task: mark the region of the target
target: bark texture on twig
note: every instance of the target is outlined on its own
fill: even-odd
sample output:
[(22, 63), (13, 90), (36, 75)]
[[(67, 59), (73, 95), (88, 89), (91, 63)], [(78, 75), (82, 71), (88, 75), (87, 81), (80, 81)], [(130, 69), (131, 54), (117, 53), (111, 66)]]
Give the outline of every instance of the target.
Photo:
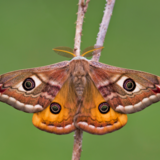
[[(100, 25), (99, 32), (97, 36), (97, 40), (95, 46), (103, 46), (104, 41), (106, 34), (109, 24), (112, 14), (113, 8), (114, 8), (115, 0), (106, 0), (107, 3), (105, 9), (102, 21)], [(98, 53), (93, 55), (93, 56), (92, 60), (95, 61), (99, 61), (99, 60), (101, 53), (101, 52)]]
[(81, 153), (82, 149), (82, 143), (83, 131), (79, 129), (76, 129), (74, 137), (74, 144), (72, 156), (72, 160), (80, 160)]
[[(90, 0), (86, 0), (86, 3), (85, 0), (79, 0), (78, 7), (77, 19), (76, 26), (75, 41), (74, 48), (74, 53), (76, 56), (80, 56), (80, 50), (81, 38), (82, 28), (84, 16), (87, 10), (88, 6), (88, 4)], [(83, 131), (79, 129), (76, 129), (74, 137), (74, 143), (72, 156), (72, 160), (80, 160), (81, 153), (82, 149), (82, 143)]]
[(77, 16), (76, 27), (75, 40), (74, 49), (74, 53), (76, 56), (80, 56), (80, 48), (81, 40), (82, 28), (84, 16), (85, 12), (86, 13), (88, 6), (88, 4), (90, 0), (87, 0), (85, 3), (85, 0), (79, 0), (78, 7), (79, 5), (78, 10)]

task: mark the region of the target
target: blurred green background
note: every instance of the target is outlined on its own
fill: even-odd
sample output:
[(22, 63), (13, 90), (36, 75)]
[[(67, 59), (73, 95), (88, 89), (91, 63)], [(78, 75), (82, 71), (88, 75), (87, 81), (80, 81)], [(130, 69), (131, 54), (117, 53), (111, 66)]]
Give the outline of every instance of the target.
[[(24, 0), (0, 0), (0, 75), (10, 71), (47, 65), (65, 60), (66, 59), (53, 53), (52, 48), (59, 46), (66, 46), (74, 48), (75, 25), (78, 0)], [(154, 0), (154, 3), (149, 0), (117, 0), (115, 5), (113, 14), (106, 37), (104, 45), (105, 48), (102, 53), (100, 61), (108, 64), (125, 68), (140, 70), (152, 73), (160, 76), (160, 43), (160, 0)], [(83, 150), (81, 160), (99, 160), (110, 159), (114, 160), (119, 159), (128, 160), (143, 159), (148, 160), (152, 159), (156, 160), (160, 160), (160, 103), (158, 103), (138, 113), (128, 115), (128, 122), (126, 126), (115, 132), (101, 136), (84, 133), (83, 138)], [(0, 103), (0, 159), (7, 160), (13, 159), (20, 160), (26, 160), (30, 159), (39, 160), (49, 159), (62, 160), (70, 160), (72, 155), (73, 141), (73, 133), (66, 135), (60, 135), (50, 134), (39, 130), (32, 125), (32, 114), (28, 114), (17, 110), (3, 103)], [(95, 44), (97, 35), (102, 17), (105, 4), (105, 0), (91, 0), (85, 17), (85, 22), (83, 28), (82, 45), (82, 49)]]

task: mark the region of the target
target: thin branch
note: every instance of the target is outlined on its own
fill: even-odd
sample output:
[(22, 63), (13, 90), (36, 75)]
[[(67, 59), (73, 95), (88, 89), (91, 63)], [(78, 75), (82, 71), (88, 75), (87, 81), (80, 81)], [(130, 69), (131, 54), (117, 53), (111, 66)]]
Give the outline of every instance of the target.
[(74, 53), (76, 56), (80, 56), (80, 50), (81, 38), (82, 28), (84, 16), (85, 12), (86, 13), (88, 6), (88, 4), (90, 0), (87, 0), (85, 3), (85, 0), (79, 0), (79, 4), (77, 5), (79, 5), (78, 9), (76, 27), (75, 40), (74, 49)]
[[(74, 49), (74, 53), (76, 56), (80, 56), (80, 50), (81, 38), (82, 28), (84, 16), (85, 12), (86, 13), (88, 6), (88, 4), (90, 0), (86, 0), (86, 3), (85, 0), (79, 0), (78, 14), (77, 17), (76, 27), (75, 40)], [(72, 160), (80, 160), (81, 153), (82, 149), (82, 143), (83, 131), (79, 129), (76, 129), (74, 137), (74, 143), (72, 156)]]
[[(108, 3), (107, 0), (106, 1), (107, 3), (105, 9), (102, 21), (100, 25), (99, 32), (97, 36), (97, 40), (95, 46), (103, 46), (104, 41), (106, 34), (109, 24), (112, 14), (113, 8), (114, 8), (115, 0), (108, 0)], [(92, 58), (93, 61), (99, 61), (99, 60), (101, 53), (102, 52), (97, 52), (99, 53), (94, 54)]]
[(81, 153), (82, 149), (82, 145), (83, 131), (79, 129), (76, 129), (74, 137), (74, 144), (72, 156), (72, 160), (80, 160)]

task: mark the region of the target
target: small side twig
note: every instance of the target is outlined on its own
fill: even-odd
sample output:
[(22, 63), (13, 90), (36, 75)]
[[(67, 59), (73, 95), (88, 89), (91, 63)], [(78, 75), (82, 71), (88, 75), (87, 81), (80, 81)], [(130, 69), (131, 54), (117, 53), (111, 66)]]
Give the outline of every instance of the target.
[[(102, 21), (100, 25), (99, 32), (97, 36), (97, 40), (95, 46), (103, 46), (104, 41), (106, 34), (109, 24), (112, 14), (113, 8), (114, 8), (115, 0), (106, 0), (107, 3), (105, 9)], [(99, 59), (101, 54), (100, 50), (99, 52), (93, 55), (92, 60), (95, 61), (99, 61)]]
[[(85, 0), (79, 0), (78, 7), (77, 19), (76, 26), (75, 41), (74, 48), (74, 53), (76, 56), (80, 56), (80, 51), (81, 37), (83, 22), (84, 16), (87, 10), (88, 6), (88, 4), (90, 0), (86, 0), (86, 3)], [(74, 143), (72, 156), (72, 160), (80, 160), (81, 153), (82, 149), (82, 143), (83, 131), (79, 129), (76, 129), (74, 137)]]

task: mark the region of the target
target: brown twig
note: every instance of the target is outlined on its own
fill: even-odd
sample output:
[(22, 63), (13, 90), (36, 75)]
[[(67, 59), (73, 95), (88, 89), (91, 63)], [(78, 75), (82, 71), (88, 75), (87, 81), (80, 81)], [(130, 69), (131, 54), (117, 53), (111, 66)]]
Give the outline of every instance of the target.
[(72, 156), (72, 160), (80, 160), (81, 153), (82, 149), (82, 143), (83, 131), (79, 129), (76, 129), (75, 131), (74, 140), (74, 144)]
[[(108, 1), (106, 0), (107, 3), (105, 9), (102, 21), (100, 25), (99, 32), (97, 36), (97, 40), (95, 46), (103, 46), (104, 41), (106, 34), (109, 24), (112, 14), (113, 8), (114, 8), (115, 0), (108, 0)], [(100, 50), (99, 52), (93, 55), (92, 60), (95, 61), (99, 61), (99, 59), (101, 54)]]
[[(86, 0), (86, 3), (85, 0), (79, 0), (78, 7), (77, 19), (76, 26), (75, 41), (74, 48), (74, 53), (76, 56), (80, 56), (80, 50), (81, 38), (82, 28), (84, 16), (85, 12), (86, 13), (88, 6), (88, 4), (90, 0)], [(79, 129), (76, 129), (74, 137), (74, 143), (72, 156), (72, 160), (80, 160), (81, 153), (82, 149), (82, 143), (83, 131)]]
[(79, 0), (78, 7), (79, 5), (78, 9), (76, 25), (75, 41), (74, 48), (74, 53), (76, 56), (80, 56), (80, 50), (81, 38), (82, 28), (84, 16), (85, 12), (86, 13), (88, 6), (88, 4), (90, 0), (87, 0), (85, 3), (85, 0)]

